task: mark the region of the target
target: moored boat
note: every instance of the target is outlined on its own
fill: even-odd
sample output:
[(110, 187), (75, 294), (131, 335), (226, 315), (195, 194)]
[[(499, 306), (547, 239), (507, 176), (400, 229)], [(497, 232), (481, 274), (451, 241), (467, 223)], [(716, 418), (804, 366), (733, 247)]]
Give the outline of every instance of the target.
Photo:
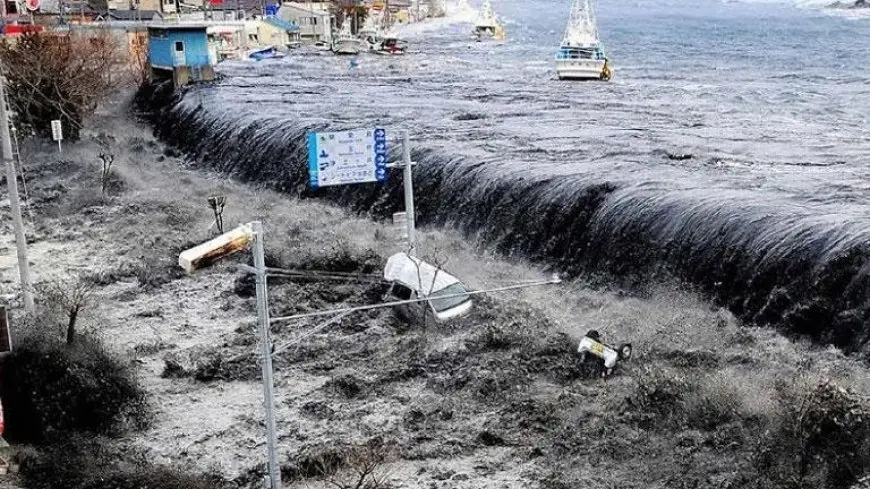
[(612, 69), (607, 59), (602, 45), (600, 41), (596, 22), (590, 0), (574, 0), (564, 37), (555, 58), (557, 75), (561, 79), (586, 80), (609, 80), (612, 76)]
[(491, 38), (502, 40), (506, 39), (504, 29), (494, 11), (491, 4), (491, 0), (484, 0), (478, 15), (475, 25), (474, 35), (479, 40)]
[(346, 19), (332, 44), (332, 50), (335, 54), (346, 55), (353, 55), (358, 54), (365, 48), (367, 48), (362, 41), (352, 34), (350, 24), (350, 22)]

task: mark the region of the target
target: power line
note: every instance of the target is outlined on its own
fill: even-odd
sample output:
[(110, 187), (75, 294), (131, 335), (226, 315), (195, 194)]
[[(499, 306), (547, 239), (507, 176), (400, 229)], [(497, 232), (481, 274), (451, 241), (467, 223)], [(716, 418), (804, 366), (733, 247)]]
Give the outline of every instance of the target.
[(560, 283), (562, 281), (555, 276), (554, 278), (546, 281), (513, 285), (491, 289), (471, 291), (463, 293), (441, 295), (434, 297), (429, 297), (388, 302), (377, 304), (343, 308), (305, 313), (289, 316), (271, 318), (270, 324), (280, 321), (287, 321), (335, 314), (348, 313), (396, 306), (442, 299), (463, 297), (489, 293), (506, 291), (535, 286), (547, 285)]

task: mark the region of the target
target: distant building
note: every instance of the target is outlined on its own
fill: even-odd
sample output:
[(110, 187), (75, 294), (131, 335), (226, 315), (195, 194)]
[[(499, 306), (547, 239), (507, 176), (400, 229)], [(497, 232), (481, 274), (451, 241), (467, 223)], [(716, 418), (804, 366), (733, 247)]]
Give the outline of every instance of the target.
[(183, 25), (167, 25), (148, 27), (148, 55), (151, 78), (171, 78), (176, 86), (184, 85), (194, 81), (205, 81), (214, 79), (214, 65), (216, 61), (216, 53), (212, 52), (209, 46), (206, 26)]
[(297, 43), (301, 41), (300, 30), (296, 24), (286, 21), (278, 17), (267, 17), (257, 22), (256, 27), (256, 43), (260, 45), (270, 45), (283, 50), (291, 47), (292, 44)]
[(161, 4), (162, 4), (161, 0), (107, 0), (107, 10), (146, 10), (162, 12)]
[(125, 9), (123, 10), (110, 10), (103, 14), (101, 14), (98, 20), (110, 21), (135, 22), (148, 22), (163, 21), (163, 16), (159, 11), (153, 10), (133, 10)]
[(331, 15), (328, 11), (318, 10), (313, 10), (303, 7), (304, 4), (288, 3), (284, 3), (278, 11), (278, 17), (287, 22), (293, 23), (298, 27), (300, 39), (304, 42), (331, 42), (332, 38)]

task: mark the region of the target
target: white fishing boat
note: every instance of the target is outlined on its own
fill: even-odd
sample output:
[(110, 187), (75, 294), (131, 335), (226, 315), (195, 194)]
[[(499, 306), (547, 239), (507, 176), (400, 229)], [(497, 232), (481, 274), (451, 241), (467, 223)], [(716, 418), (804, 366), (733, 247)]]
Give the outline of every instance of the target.
[(382, 36), (381, 29), (381, 23), (380, 14), (373, 11), (371, 11), (357, 34), (359, 38), (367, 44), (370, 50), (374, 50), (379, 43)]
[(475, 25), (474, 35), (480, 40), (487, 38), (492, 38), (501, 40), (505, 39), (504, 29), (492, 8), (491, 0), (484, 0), (478, 15)]
[(590, 0), (574, 0), (564, 37), (555, 58), (557, 75), (559, 79), (590, 80), (609, 80), (612, 76), (612, 71), (600, 41), (596, 22)]
[(363, 50), (367, 48), (361, 40), (354, 36), (351, 30), (350, 21), (346, 18), (339, 32), (333, 41), (332, 50), (335, 54), (344, 55), (354, 55), (358, 54)]

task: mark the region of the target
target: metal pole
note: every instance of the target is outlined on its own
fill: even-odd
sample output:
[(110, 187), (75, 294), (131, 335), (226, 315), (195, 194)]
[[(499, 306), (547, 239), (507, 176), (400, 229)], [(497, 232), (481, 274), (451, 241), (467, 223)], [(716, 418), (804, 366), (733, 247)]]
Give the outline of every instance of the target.
[(12, 151), (12, 146), (10, 134), (10, 122), (7, 110), (7, 101), (5, 91), (5, 79), (0, 76), (0, 139), (2, 139), (2, 152), (4, 163), (6, 167), (7, 186), (9, 191), (10, 203), (17, 249), (20, 280), (25, 311), (31, 315), (34, 311), (34, 305), (27, 253), (25, 233), (22, 218), (19, 200), (16, 171)]
[(58, 145), (59, 153), (62, 154), (62, 147), (61, 140), (58, 140)]
[(253, 251), (256, 274), (257, 321), (261, 350), (262, 375), (267, 436), (268, 469), (269, 488), (274, 489), (281, 489), (280, 472), (277, 461), (277, 439), (274, 412), (271, 344), (269, 332), (269, 319), (266, 271), (264, 253), (264, 231), (261, 221), (256, 221), (251, 223), (255, 235)]
[(412, 167), (410, 145), (410, 140), (408, 131), (402, 131), (403, 143), (404, 184), (404, 196), (409, 254), (413, 254), (416, 245), (415, 234), (415, 215), (412, 174)]

